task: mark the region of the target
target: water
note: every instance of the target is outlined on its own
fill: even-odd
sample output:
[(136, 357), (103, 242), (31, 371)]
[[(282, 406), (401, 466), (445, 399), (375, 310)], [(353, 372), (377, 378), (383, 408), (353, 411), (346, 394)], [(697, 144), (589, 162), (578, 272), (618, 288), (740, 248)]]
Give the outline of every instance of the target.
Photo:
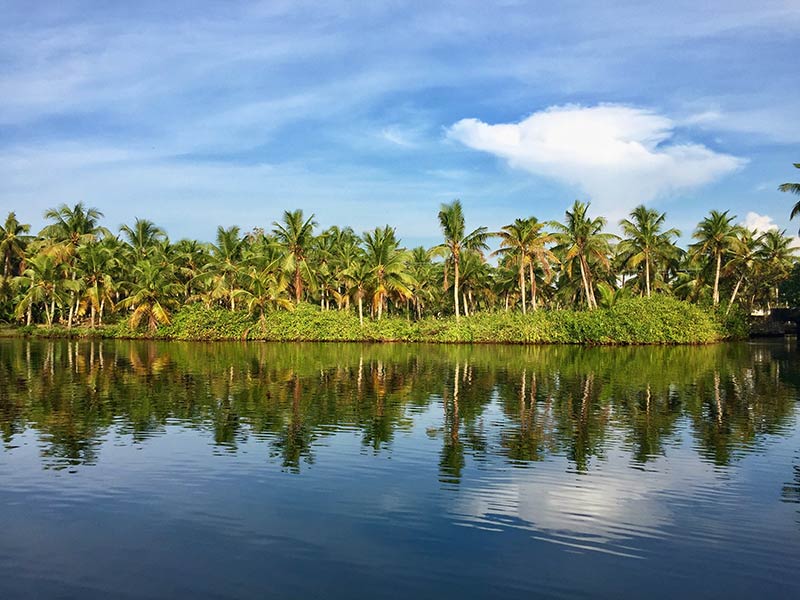
[(800, 427), (797, 423), (800, 369), (794, 341), (671, 348), (481, 347), (404, 345), (209, 344), (0, 340), (0, 598), (312, 598), (749, 597), (800, 597)]

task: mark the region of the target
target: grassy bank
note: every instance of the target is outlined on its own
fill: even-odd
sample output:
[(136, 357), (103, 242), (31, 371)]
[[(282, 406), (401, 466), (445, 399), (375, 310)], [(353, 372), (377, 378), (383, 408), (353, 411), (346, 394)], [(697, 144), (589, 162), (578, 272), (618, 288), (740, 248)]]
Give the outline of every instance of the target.
[(747, 325), (742, 318), (723, 318), (713, 311), (667, 297), (658, 296), (621, 301), (611, 308), (588, 311), (539, 311), (525, 315), (514, 312), (479, 313), (456, 321), (454, 317), (439, 318), (429, 317), (417, 322), (394, 316), (375, 321), (367, 319), (362, 327), (355, 314), (335, 310), (325, 311), (310, 305), (302, 305), (293, 311), (277, 311), (260, 320), (243, 312), (232, 312), (219, 308), (207, 308), (200, 304), (186, 306), (173, 315), (172, 322), (152, 332), (144, 329), (130, 329), (126, 320), (94, 330), (86, 328), (14, 328), (5, 330), (6, 335), (29, 335), (39, 337), (85, 337), (197, 340), (339, 341), (369, 342), (496, 343), (633, 344), (698, 344), (747, 337)]

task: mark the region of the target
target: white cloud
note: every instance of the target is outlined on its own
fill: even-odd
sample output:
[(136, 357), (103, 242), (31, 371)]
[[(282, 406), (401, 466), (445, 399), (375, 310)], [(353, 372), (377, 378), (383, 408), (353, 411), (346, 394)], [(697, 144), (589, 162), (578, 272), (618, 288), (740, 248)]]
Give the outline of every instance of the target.
[(760, 233), (765, 232), (769, 230), (778, 229), (778, 227), (773, 218), (767, 215), (761, 215), (752, 211), (747, 213), (742, 224), (750, 230), (754, 230)]
[[(751, 230), (754, 230), (761, 233), (771, 230), (779, 230), (780, 228), (775, 222), (773, 218), (767, 215), (762, 215), (752, 211), (747, 213), (744, 220), (741, 224)], [(800, 249), (800, 237), (796, 236), (792, 236), (791, 248)]]
[(672, 192), (709, 183), (745, 164), (745, 160), (729, 155), (717, 153), (702, 145), (693, 143), (670, 143), (675, 125), (670, 118), (645, 109), (616, 105), (600, 105), (592, 107), (567, 105), (551, 107), (533, 114), (519, 122), (493, 125), (474, 119), (464, 119), (454, 124), (448, 131), (448, 137), (458, 141), (471, 148), (484, 151), (506, 159), (510, 166), (555, 179), (578, 187), (586, 193), (600, 211), (612, 216), (623, 214), (636, 204), (649, 201)]

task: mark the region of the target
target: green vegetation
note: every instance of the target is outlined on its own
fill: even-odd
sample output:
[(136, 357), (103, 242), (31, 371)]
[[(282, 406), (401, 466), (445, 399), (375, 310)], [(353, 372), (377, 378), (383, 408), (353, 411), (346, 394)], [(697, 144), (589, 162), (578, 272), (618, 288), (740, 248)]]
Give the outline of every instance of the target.
[[(566, 211), (563, 224), (522, 217), (492, 233), (484, 227), (468, 229), (460, 201), (442, 205), (438, 215), (444, 242), (431, 248), (404, 248), (394, 229), (387, 225), (358, 235), (350, 228), (331, 227), (318, 233), (314, 216), (305, 216), (301, 210), (286, 211), (270, 232), (257, 228), (243, 234), (238, 227), (218, 228), (214, 244), (182, 239), (174, 244), (156, 224), (143, 218), (119, 228), (119, 236), (101, 225), (102, 213), (80, 204), (47, 210), (48, 225), (36, 236), (10, 212), (0, 232), (0, 322), (37, 335), (88, 335), (177, 339), (361, 340), (405, 340), (443, 342), (574, 343), (701, 343), (737, 337), (745, 333), (741, 315), (781, 302), (781, 284), (789, 279), (796, 261), (786, 232), (757, 233), (736, 225), (736, 215), (712, 210), (692, 234), (696, 241), (685, 251), (675, 243), (681, 232), (666, 228), (666, 215), (639, 205), (620, 224), (622, 237), (609, 233), (605, 218), (591, 215), (589, 204), (577, 201)], [(498, 240), (497, 265), (488, 261), (487, 253), (493, 240)]]
[(552, 310), (523, 314), (519, 312), (478, 312), (457, 320), (452, 316), (440, 318), (428, 317), (417, 320), (394, 316), (360, 322), (357, 315), (348, 311), (325, 311), (314, 305), (302, 304), (292, 311), (276, 311), (257, 317), (242, 311), (232, 311), (219, 307), (207, 307), (199, 303), (189, 305), (177, 311), (169, 323), (159, 325), (153, 330), (132, 326), (128, 319), (100, 329), (81, 327), (72, 329), (27, 327), (16, 330), (24, 334), (43, 337), (66, 336), (80, 337), (98, 335), (102, 337), (189, 340), (346, 341), (371, 342), (494, 343), (637, 344), (677, 344), (708, 343), (747, 336), (747, 326), (739, 311), (732, 315), (712, 311), (670, 297), (658, 295), (650, 298), (634, 298), (617, 301), (613, 306), (592, 311)]

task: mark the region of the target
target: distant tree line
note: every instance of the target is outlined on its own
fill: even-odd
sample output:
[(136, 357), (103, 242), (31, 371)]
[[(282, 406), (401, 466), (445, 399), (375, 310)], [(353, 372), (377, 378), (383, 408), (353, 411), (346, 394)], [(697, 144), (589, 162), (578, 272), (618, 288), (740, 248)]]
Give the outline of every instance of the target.
[[(47, 226), (36, 235), (11, 212), (0, 229), (0, 319), (8, 322), (100, 326), (113, 314), (136, 327), (168, 323), (174, 310), (190, 302), (263, 316), (276, 310), (291, 310), (299, 303), (315, 303), (323, 310), (354, 311), (363, 321), (397, 313), (416, 320), (429, 315), (467, 316), (477, 311), (532, 311), (557, 308), (593, 308), (613, 305), (619, 298), (668, 294), (693, 302), (717, 306), (726, 311), (739, 304), (747, 311), (774, 306), (779, 300), (779, 287), (789, 279), (796, 260), (786, 231), (757, 232), (736, 224), (736, 215), (713, 210), (696, 226), (688, 249), (677, 246), (680, 231), (667, 227), (664, 213), (639, 205), (620, 223), (621, 237), (607, 231), (607, 219), (591, 215), (589, 204), (577, 201), (566, 211), (562, 222), (544, 222), (532, 217), (517, 219), (494, 233), (483, 226), (468, 232), (460, 201), (442, 205), (437, 217), (443, 234), (441, 245), (406, 249), (389, 224), (358, 235), (351, 227), (333, 227), (320, 231), (313, 217), (300, 210), (288, 211), (268, 230), (257, 228), (243, 234), (239, 227), (218, 228), (214, 244), (185, 239), (173, 243), (154, 222), (140, 218), (114, 232), (101, 225), (102, 212), (79, 203), (46, 211)], [(500, 243), (497, 251), (489, 252), (492, 237)]]

